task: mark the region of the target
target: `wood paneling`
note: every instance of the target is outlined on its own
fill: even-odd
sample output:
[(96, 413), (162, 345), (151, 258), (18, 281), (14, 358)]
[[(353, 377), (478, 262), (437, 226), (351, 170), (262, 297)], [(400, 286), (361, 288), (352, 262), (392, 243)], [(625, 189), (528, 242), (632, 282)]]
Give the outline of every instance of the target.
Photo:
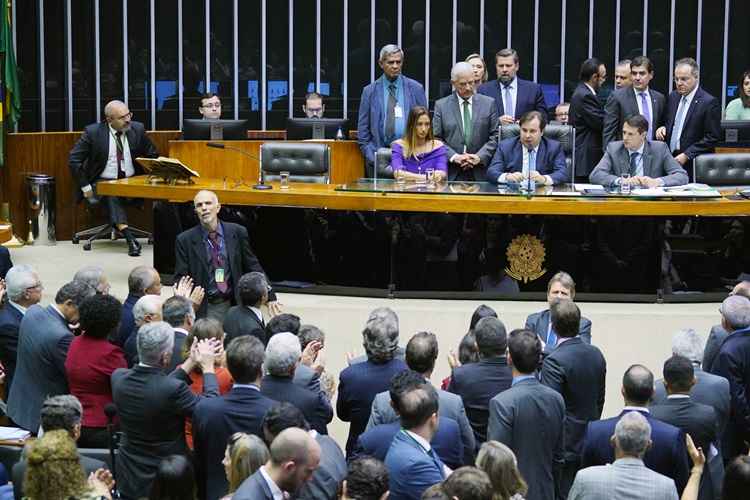
[(718, 147), (714, 149), (716, 154), (725, 154), (746, 153), (750, 153), (750, 148), (746, 147)]

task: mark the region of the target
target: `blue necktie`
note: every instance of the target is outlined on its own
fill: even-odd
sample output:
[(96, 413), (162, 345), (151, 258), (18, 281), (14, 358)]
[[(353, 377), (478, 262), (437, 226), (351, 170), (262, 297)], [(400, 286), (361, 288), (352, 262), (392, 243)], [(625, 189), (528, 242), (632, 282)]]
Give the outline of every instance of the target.
[(670, 150), (675, 151), (679, 150), (681, 133), (684, 123), (684, 119), (688, 106), (687, 97), (683, 97), (680, 102), (677, 113), (670, 140)]
[(637, 152), (633, 152), (631, 153), (630, 154), (630, 175), (635, 177), (636, 173), (637, 167), (640, 154)]
[(557, 340), (557, 336), (553, 329), (551, 327), (550, 329), (547, 340), (547, 345), (551, 347), (555, 347)]
[(511, 89), (510, 84), (504, 86), (504, 95), (503, 102), (505, 114), (514, 117), (514, 113), (512, 95), (510, 89)]

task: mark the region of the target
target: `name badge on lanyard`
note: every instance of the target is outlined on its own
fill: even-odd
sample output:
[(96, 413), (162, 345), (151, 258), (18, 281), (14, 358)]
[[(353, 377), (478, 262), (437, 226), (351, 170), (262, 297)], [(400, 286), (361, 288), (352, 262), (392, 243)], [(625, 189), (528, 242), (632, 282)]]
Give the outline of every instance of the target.
[(215, 270), (215, 274), (214, 278), (216, 283), (223, 283), (225, 279), (225, 270), (222, 268), (216, 268)]
[(396, 105), (394, 109), (394, 117), (399, 119), (403, 118), (403, 109), (400, 105)]

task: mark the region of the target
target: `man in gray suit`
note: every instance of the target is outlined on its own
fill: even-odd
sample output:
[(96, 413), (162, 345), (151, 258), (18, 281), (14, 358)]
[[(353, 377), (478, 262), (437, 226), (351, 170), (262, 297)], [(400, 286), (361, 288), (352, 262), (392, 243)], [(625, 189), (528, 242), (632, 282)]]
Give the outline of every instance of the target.
[[(464, 446), (464, 459), (467, 464), (472, 464), (474, 460), (475, 446), (475, 437), (467, 416), (463, 402), (460, 396), (437, 388), (439, 403), (439, 416), (454, 419), (459, 425)], [(420, 374), (428, 381), (432, 374), (438, 354), (438, 344), (436, 336), (432, 333), (426, 332), (419, 332), (411, 338), (406, 347), (406, 362), (408, 367)], [(385, 391), (376, 395), (372, 405), (371, 414), (365, 430), (369, 430), (377, 425), (393, 422), (400, 419), (394, 410), (391, 401), (389, 391)]]
[[(720, 350), (721, 345), (729, 334), (722, 324), (717, 324), (712, 327), (706, 344), (702, 364), (703, 368), (707, 371), (711, 371), (713, 363)], [(744, 296), (750, 299), (750, 281), (744, 281), (737, 284), (729, 295), (739, 295)]]
[(663, 186), (675, 186), (688, 184), (688, 177), (687, 173), (672, 156), (665, 143), (647, 140), (648, 122), (642, 115), (632, 115), (626, 119), (622, 128), (624, 140), (611, 142), (606, 148), (605, 154), (590, 175), (590, 182), (606, 186), (619, 186), (622, 180), (620, 176), (624, 173), (630, 173), (629, 183), (634, 187), (653, 188)]
[(617, 423), (611, 441), (615, 449), (615, 462), (610, 465), (592, 466), (578, 472), (567, 500), (595, 500), (607, 498), (615, 498), (619, 500), (677, 500), (678, 496), (674, 480), (651, 470), (644, 465), (643, 456), (651, 444), (651, 428), (646, 418), (637, 412), (633, 411), (624, 415)]
[(497, 146), (498, 124), (497, 107), (493, 98), (475, 93), (473, 69), (469, 63), (459, 62), (454, 65), (451, 71), (451, 82), (456, 92), (436, 101), (433, 116), (433, 130), (435, 138), (442, 140), (448, 150), (449, 166), (448, 181), (484, 181), (486, 177), (486, 170), (492, 159)]
[(65, 365), (67, 353), (73, 337), (68, 325), (77, 323), (79, 315), (78, 308), (83, 301), (96, 293), (95, 289), (83, 282), (72, 281), (60, 288), (55, 297), (55, 303), (44, 308), (37, 304), (28, 309), (21, 323), (19, 330), (18, 350), (16, 371), (8, 402), (8, 415), (16, 425), (33, 433), (37, 432), (39, 428), (40, 410), (45, 399), (50, 396), (68, 393)]
[(513, 379), (512, 386), (490, 400), (487, 439), (499, 441), (512, 449), (516, 455), (519, 470), (529, 486), (526, 500), (552, 500), (559, 490), (559, 477), (563, 464), (563, 427), (565, 408), (563, 397), (556, 391), (541, 384), (534, 376), (541, 354), (541, 340), (530, 330), (519, 329), (511, 332), (508, 342), (508, 363), (512, 366)]
[(295, 497), (297, 493), (310, 478), (318, 467), (321, 457), (321, 449), (314, 438), (304, 430), (297, 428), (290, 428), (281, 432), (272, 442), (270, 448), (270, 460), (242, 483), (232, 498), (236, 500), (273, 500), (277, 498)]

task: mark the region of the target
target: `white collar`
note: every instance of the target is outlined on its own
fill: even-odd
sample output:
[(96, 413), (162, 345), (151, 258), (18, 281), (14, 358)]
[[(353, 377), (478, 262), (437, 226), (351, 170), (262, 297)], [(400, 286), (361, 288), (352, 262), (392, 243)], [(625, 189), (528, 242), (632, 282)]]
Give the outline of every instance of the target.
[(647, 86), (645, 90), (638, 90), (634, 87), (631, 87), (633, 90), (636, 96), (638, 99), (641, 93), (645, 93), (648, 98), (650, 99), (650, 88), (648, 87)]
[(625, 406), (622, 411), (637, 411), (641, 412), (650, 413), (649, 409), (646, 407), (629, 406)]
[[(526, 145), (525, 146), (522, 142), (521, 144), (523, 151), (524, 154), (528, 154), (529, 150)], [(536, 145), (533, 149), (534, 153), (538, 153), (538, 150), (541, 143), (541, 140), (540, 143)]]
[(631, 149), (625, 148), (628, 152), (629, 157), (632, 153), (639, 153), (642, 157), (645, 149), (646, 140), (645, 139), (641, 146), (638, 150), (633, 151), (629, 150)]
[(260, 392), (260, 388), (255, 384), (244, 384), (234, 383), (232, 387), (233, 389), (236, 388), (246, 388), (253, 389)]
[(404, 432), (408, 434), (411, 437), (426, 451), (430, 451), (431, 447), (430, 443), (421, 436), (411, 431), (404, 429)]
[(689, 399), (691, 395), (687, 394), (673, 394), (667, 396), (667, 399)]
[(27, 308), (9, 299), (8, 303), (17, 309), (23, 316), (27, 312)]
[(263, 316), (262, 312), (259, 308), (252, 306), (246, 306), (255, 314), (259, 321), (263, 322)]
[(57, 304), (53, 304), (52, 307), (60, 316), (65, 322), (67, 325), (68, 323), (67, 319), (62, 312), (58, 307)]
[(685, 96), (681, 96), (680, 99), (686, 99), (687, 101), (688, 106), (691, 104), (699, 87), (698, 83), (695, 87), (688, 95)]
[(592, 86), (591, 87), (588, 83), (584, 82), (584, 84), (596, 97), (597, 93)]
[[(508, 88), (512, 90), (516, 88), (517, 77), (514, 77), (512, 81), (507, 85), (507, 89)], [(498, 81), (502, 89), (504, 90), (506, 87), (506, 85), (501, 82)]]
[(264, 465), (259, 468), (261, 475), (268, 485), (274, 499), (275, 500), (280, 500), (284, 498), (284, 493), (273, 480), (268, 474)]
[(179, 327), (175, 327), (173, 328), (174, 332), (179, 333), (185, 336), (189, 335), (189, 333), (186, 329)]

